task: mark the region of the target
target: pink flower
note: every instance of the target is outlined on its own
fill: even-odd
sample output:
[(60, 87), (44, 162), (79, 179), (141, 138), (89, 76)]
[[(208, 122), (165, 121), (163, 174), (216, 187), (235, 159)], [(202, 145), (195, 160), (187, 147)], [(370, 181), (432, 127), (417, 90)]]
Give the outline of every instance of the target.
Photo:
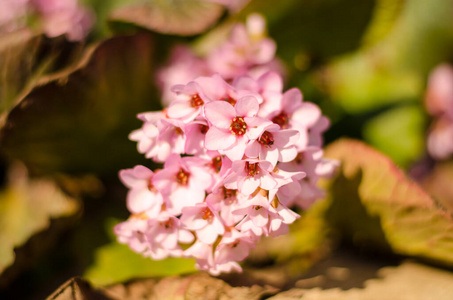
[(227, 176), (224, 181), (225, 187), (229, 189), (238, 189), (242, 193), (246, 195), (250, 195), (259, 187), (266, 190), (270, 190), (276, 188), (278, 183), (274, 178), (272, 172), (274, 168), (270, 162), (253, 159), (245, 159), (247, 160), (234, 161), (232, 165), (232, 173)]
[[(300, 191), (294, 199), (293, 201), (285, 201), (286, 206), (295, 204), (306, 210), (314, 201), (323, 197), (324, 193), (317, 185), (318, 180), (321, 178), (326, 178), (331, 177), (338, 166), (338, 161), (330, 160), (323, 158), (323, 151), (316, 147), (308, 147), (305, 152), (300, 153), (295, 161), (279, 164), (281, 170), (292, 172), (304, 172), (307, 176), (302, 180), (295, 181), (295, 184), (300, 184)], [(286, 186), (284, 186), (278, 191), (284, 195), (294, 194), (291, 190), (295, 191), (298, 190), (293, 184)]]
[(437, 115), (448, 114), (453, 120), (453, 67), (450, 65), (445, 63), (438, 66), (430, 73), (427, 90), (425, 101), (428, 112), (432, 115)]
[(10, 32), (18, 29), (24, 26), (29, 4), (29, 0), (2, 0), (0, 3), (0, 33), (5, 32)]
[[(249, 140), (247, 134), (249, 129), (248, 122), (258, 123), (255, 117), (259, 107), (258, 101), (253, 97), (249, 96), (239, 99), (234, 107), (229, 103), (221, 101), (214, 101), (205, 105), (205, 115), (207, 119), (212, 125), (207, 132), (205, 140), (205, 147), (209, 150), (218, 150), (225, 154), (232, 160), (237, 160), (242, 159), (245, 151), (246, 144)], [(267, 123), (264, 119), (261, 123)]]
[(146, 167), (138, 165), (131, 169), (121, 170), (119, 174), (121, 180), (130, 190), (127, 196), (127, 206), (129, 211), (136, 214), (146, 212), (149, 216), (156, 217), (160, 212), (163, 202), (163, 198), (160, 192), (152, 185), (152, 180), (154, 173)]
[[(250, 134), (251, 140), (248, 144), (245, 151), (246, 156), (252, 158), (257, 158), (271, 162), (272, 165), (276, 166), (277, 161), (286, 162), (293, 160), (297, 155), (297, 151), (295, 145), (299, 138), (299, 132), (295, 130), (280, 130), (280, 126), (274, 123), (270, 123), (259, 131), (253, 132), (254, 135)], [(256, 133), (256, 140), (255, 138)]]
[(144, 253), (149, 247), (148, 243), (146, 239), (145, 234), (148, 228), (148, 220), (147, 216), (132, 215), (128, 220), (118, 224), (114, 227), (114, 231), (117, 236), (119, 242), (123, 244), (127, 244), (132, 250), (138, 253)]
[(238, 204), (246, 199), (245, 195), (240, 195), (237, 190), (233, 189), (228, 189), (223, 187), (213, 192), (207, 196), (206, 201), (215, 211), (218, 211), (223, 222), (227, 226), (233, 226), (241, 220), (244, 216), (232, 214), (232, 211), (236, 208)]
[(207, 102), (207, 97), (203, 95), (204, 93), (201, 87), (198, 83), (192, 81), (185, 85), (176, 85), (172, 87), (172, 91), (176, 94), (176, 98), (170, 105), (167, 111), (167, 113), (170, 118), (181, 119), (186, 123), (192, 121), (201, 113), (206, 100)]
[(249, 76), (245, 76), (237, 77), (233, 83), (233, 86), (238, 89), (244, 89), (254, 91), (263, 97), (263, 101), (260, 105), (258, 116), (265, 118), (274, 112), (281, 108), (283, 82), (282, 78), (278, 73), (274, 72), (267, 72), (262, 75), (256, 80)]
[(155, 174), (152, 180), (153, 185), (166, 197), (166, 204), (167, 208), (172, 214), (177, 215), (181, 213), (184, 206), (192, 206), (203, 202), (205, 198), (205, 193), (212, 183), (212, 177), (206, 170), (205, 164), (197, 158), (187, 157), (182, 158), (176, 154), (171, 154), (168, 158), (162, 170)]
[(138, 118), (144, 122), (142, 128), (132, 131), (129, 135), (130, 140), (138, 142), (137, 147), (138, 152), (144, 154), (149, 155), (153, 150), (156, 144), (159, 135), (159, 131), (156, 124), (165, 115), (161, 112), (151, 112), (149, 113), (143, 113), (138, 115)]
[(222, 239), (217, 247), (216, 247), (214, 256), (216, 264), (226, 264), (226, 263), (242, 261), (248, 256), (251, 249), (254, 248), (256, 241), (253, 237), (248, 234), (241, 233), (235, 229), (231, 229), (231, 230), (225, 233)]
[(205, 137), (209, 127), (205, 120), (196, 120), (189, 123), (185, 126), (186, 139), (184, 152), (188, 154), (195, 155), (204, 155), (207, 151), (204, 145)]
[(165, 213), (162, 213), (161, 215), (148, 221), (149, 229), (146, 233), (146, 237), (148, 242), (149, 248), (146, 253), (148, 255), (154, 259), (158, 260), (173, 256), (181, 256), (183, 252), (179, 244), (180, 243), (188, 244), (194, 241), (194, 237), (188, 230), (181, 228), (180, 219)]
[(211, 71), (208, 68), (205, 60), (199, 57), (195, 56), (190, 48), (182, 45), (177, 45), (172, 51), (169, 64), (159, 70), (157, 74), (158, 84), (162, 91), (162, 104), (168, 105), (175, 100), (174, 93), (172, 90), (172, 86), (179, 84), (185, 84), (200, 76), (210, 75)]
[(224, 226), (217, 212), (211, 206), (206, 203), (200, 203), (194, 206), (185, 206), (182, 210), (181, 222), (186, 228), (190, 230), (195, 231), (197, 238), (202, 242), (206, 244), (212, 244), (217, 240), (218, 235), (222, 235), (225, 231)]
[(37, 12), (41, 15), (44, 31), (50, 37), (54, 37), (66, 34), (68, 40), (75, 41), (81, 40), (87, 36), (94, 22), (92, 13), (78, 4), (76, 0), (30, 0)]
[(223, 78), (233, 78), (236, 76), (247, 74), (248, 70), (254, 66), (268, 63), (272, 61), (275, 55), (276, 47), (275, 42), (265, 36), (265, 21), (263, 17), (257, 14), (249, 15), (246, 26), (239, 24), (233, 28), (230, 39), (218, 48), (211, 52), (207, 59), (209, 67), (220, 74)]
[(431, 156), (437, 159), (446, 159), (450, 157), (453, 153), (453, 121), (444, 116), (434, 121), (430, 129), (427, 140), (427, 147), (429, 152)]
[(146, 157), (154, 160), (158, 162), (165, 162), (171, 154), (180, 154), (184, 153), (185, 144), (186, 140), (185, 129), (185, 125), (182, 121), (170, 119), (160, 119), (156, 124), (159, 133), (155, 142), (152, 148), (146, 153)]

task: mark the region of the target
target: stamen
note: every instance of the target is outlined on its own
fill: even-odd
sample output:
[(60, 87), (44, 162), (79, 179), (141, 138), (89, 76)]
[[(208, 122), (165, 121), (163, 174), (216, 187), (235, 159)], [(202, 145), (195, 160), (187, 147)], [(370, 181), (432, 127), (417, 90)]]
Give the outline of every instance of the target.
[(227, 102), (233, 106), (235, 105), (237, 101), (230, 96), (228, 95), (229, 96), (225, 96), (227, 97), (220, 99)]
[(225, 200), (231, 198), (236, 197), (237, 191), (238, 190), (229, 189), (225, 189), (227, 188), (223, 187), (223, 192), (224, 198)]
[(190, 102), (191, 100), (191, 106), (195, 108), (203, 105), (204, 103), (204, 102), (198, 94), (196, 94), (192, 96)]
[(190, 177), (190, 173), (187, 172), (181, 168), (177, 174), (176, 175), (176, 181), (181, 185), (187, 185)]
[(222, 161), (221, 156), (218, 156), (212, 159), (212, 166), (214, 169), (216, 173), (219, 173), (221, 169), (222, 165)]
[(251, 164), (247, 161), (245, 165), (245, 170), (249, 177), (250, 176), (254, 176), (260, 173), (259, 168), (258, 170), (258, 165), (257, 163), (253, 163)]
[(268, 147), (272, 146), (274, 143), (274, 141), (272, 133), (265, 131), (261, 136), (258, 141), (261, 144)]
[(205, 125), (199, 125), (200, 131), (202, 134), (206, 134), (209, 129), (209, 127)]
[(232, 122), (229, 128), (232, 134), (241, 136), (245, 134), (247, 129), (247, 125), (242, 117), (237, 117), (233, 118)]
[(202, 218), (202, 219), (207, 220), (210, 222), (211, 222), (214, 216), (212, 212), (209, 208), (204, 208), (200, 213), (200, 214)]
[(288, 127), (289, 120), (289, 116), (284, 112), (282, 111), (279, 115), (275, 116), (272, 120), (272, 122), (278, 124), (283, 129), (287, 129)]

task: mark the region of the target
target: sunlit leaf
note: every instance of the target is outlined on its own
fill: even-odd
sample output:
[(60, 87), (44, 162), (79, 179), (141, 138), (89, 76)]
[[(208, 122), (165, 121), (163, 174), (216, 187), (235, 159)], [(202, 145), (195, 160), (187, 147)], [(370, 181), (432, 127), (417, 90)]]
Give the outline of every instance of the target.
[(422, 181), (422, 185), (427, 192), (437, 201), (443, 206), (453, 215), (453, 187), (452, 183), (453, 179), (453, 161), (447, 161), (445, 162), (438, 162), (430, 172), (423, 177)]
[(423, 91), (425, 78), (429, 70), (442, 61), (449, 58), (453, 49), (453, 26), (451, 26), (451, 16), (453, 12), (453, 0), (426, 1), (422, 0), (405, 1), (401, 12), (388, 34), (370, 47), (364, 47), (352, 55), (348, 55), (333, 62), (320, 73), (320, 77), (329, 89), (331, 98), (342, 106), (350, 113), (360, 113), (382, 107), (390, 103), (419, 100)]
[(126, 245), (120, 244), (116, 242), (111, 243), (98, 249), (95, 256), (95, 262), (86, 272), (84, 276), (86, 278), (96, 285), (103, 285), (126, 281), (137, 278), (150, 277), (161, 277), (189, 273), (195, 271), (195, 261), (191, 259), (179, 258), (170, 258), (165, 260), (155, 261), (149, 258), (146, 258), (141, 255), (134, 252)]
[(425, 148), (425, 115), (421, 107), (413, 105), (411, 106), (405, 106), (396, 108), (380, 114), (376, 117), (367, 122), (363, 129), (365, 140), (389, 156), (399, 165), (405, 167), (422, 156)]
[(386, 250), (391, 249), (394, 253), (418, 257), (437, 262), (447, 266), (453, 266), (453, 222), (451, 216), (436, 203), (416, 184), (408, 179), (402, 171), (398, 169), (390, 159), (377, 151), (360, 142), (351, 140), (340, 140), (330, 145), (326, 150), (326, 156), (340, 161), (342, 165), (341, 172), (331, 184), (329, 197), (332, 202), (327, 216), (333, 227), (358, 246)]
[(124, 22), (133, 24), (159, 33), (181, 35), (195, 35), (203, 32), (214, 24), (219, 18), (223, 11), (222, 6), (208, 1), (198, 0), (147, 0), (121, 7), (111, 13), (110, 20), (117, 22)]
[(345, 290), (337, 288), (322, 290), (318, 288), (308, 289), (292, 289), (288, 291), (279, 293), (275, 296), (267, 299), (272, 300), (294, 300), (305, 299), (328, 300), (332, 299), (341, 300), (357, 300), (364, 299), (371, 300), (394, 299), (429, 300), (431, 299), (446, 300), (450, 299), (453, 292), (453, 287), (451, 283), (453, 280), (453, 273), (446, 271), (410, 262), (406, 262), (397, 267), (387, 267), (379, 270), (379, 278), (366, 280), (364, 288), (356, 288)]
[(78, 202), (62, 193), (56, 185), (51, 180), (41, 179), (29, 179), (25, 168), (21, 165), (14, 165), (11, 170), (9, 176), (9, 183), (5, 188), (0, 191), (0, 273), (13, 263), (15, 258), (14, 248), (21, 246), (33, 235), (48, 228), (52, 219), (70, 216), (77, 212), (79, 206)]

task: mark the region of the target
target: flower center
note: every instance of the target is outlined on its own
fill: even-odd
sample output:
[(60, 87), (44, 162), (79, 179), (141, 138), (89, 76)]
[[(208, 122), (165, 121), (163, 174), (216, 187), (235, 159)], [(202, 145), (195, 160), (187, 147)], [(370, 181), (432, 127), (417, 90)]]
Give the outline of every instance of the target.
[(221, 169), (222, 165), (222, 161), (221, 156), (218, 156), (212, 159), (212, 166), (214, 169), (216, 173), (219, 173)]
[(221, 99), (222, 100), (227, 102), (233, 106), (235, 105), (237, 101), (230, 96), (228, 94), (227, 96)]
[(206, 134), (209, 129), (209, 127), (205, 125), (199, 125), (200, 132), (203, 134)]
[(278, 124), (283, 129), (287, 129), (288, 127), (289, 120), (289, 116), (284, 112), (282, 111), (279, 115), (275, 116), (272, 120), (272, 122)]
[(230, 189), (226, 189), (224, 186), (223, 189), (224, 200), (235, 197), (237, 193), (237, 190)]
[(245, 170), (249, 177), (250, 176), (254, 176), (260, 172), (258, 168), (258, 164), (257, 163), (253, 163), (251, 164), (248, 162), (246, 162), (245, 166)]
[(237, 117), (233, 118), (232, 122), (229, 128), (232, 134), (241, 136), (245, 134), (247, 129), (247, 125), (242, 117)]
[(178, 135), (182, 135), (183, 134), (183, 130), (179, 127), (176, 127), (175, 129), (175, 133)]
[(169, 229), (173, 228), (173, 221), (174, 220), (170, 219), (168, 221), (161, 223), (165, 228), (165, 229)]
[(261, 136), (258, 141), (261, 144), (265, 146), (270, 146), (274, 144), (274, 140), (273, 136), (270, 132), (266, 131), (261, 135)]
[(200, 214), (202, 218), (202, 219), (207, 220), (210, 222), (211, 222), (213, 218), (213, 214), (211, 210), (207, 207), (203, 209), (200, 213)]
[(149, 178), (148, 183), (148, 187), (149, 191), (154, 192), (156, 192), (157, 191), (152, 182), (152, 178)]
[(198, 94), (194, 94), (194, 96), (193, 94), (190, 100), (191, 106), (195, 108), (203, 105), (204, 103), (204, 102)]
[(189, 180), (190, 174), (181, 168), (176, 175), (176, 181), (181, 185), (187, 185)]

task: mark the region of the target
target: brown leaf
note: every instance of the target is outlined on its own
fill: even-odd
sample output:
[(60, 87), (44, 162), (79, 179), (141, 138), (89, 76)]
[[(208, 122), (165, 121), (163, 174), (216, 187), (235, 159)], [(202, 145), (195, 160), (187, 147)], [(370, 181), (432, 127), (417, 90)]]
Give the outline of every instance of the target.
[(141, 3), (123, 7), (113, 12), (109, 18), (113, 21), (131, 23), (160, 33), (169, 34), (181, 35), (185, 36), (198, 34), (203, 32), (214, 24), (219, 18), (223, 11), (222, 6), (207, 1), (199, 0), (172, 0), (156, 1), (148, 0)]
[(387, 299), (410, 300), (449, 300), (453, 294), (453, 273), (446, 271), (411, 262), (405, 262), (397, 267), (388, 267), (381, 269), (379, 273), (381, 278), (377, 279), (371, 279), (365, 282), (365, 287), (362, 289), (355, 288), (347, 290), (335, 289), (322, 290), (318, 288), (308, 289), (293, 289), (270, 298), (268, 300), (294, 300), (298, 299), (309, 300), (378, 300)]
[(191, 300), (238, 299), (259, 300), (266, 296), (274, 295), (279, 290), (269, 286), (262, 287), (257, 285), (249, 287), (233, 287), (222, 280), (214, 278), (204, 273), (200, 273), (189, 276), (171, 277), (160, 279), (144, 279), (116, 285), (104, 288), (94, 289), (85, 281), (77, 278), (72, 279), (65, 283), (60, 288), (47, 298), (47, 300), (58, 300), (109, 299), (121, 300), (125, 299), (132, 300), (152, 300), (156, 299), (163, 300)]
[(53, 294), (46, 298), (46, 300), (108, 300), (109, 298), (105, 296), (101, 293), (92, 288), (88, 282), (80, 278), (76, 277), (69, 280), (57, 289)]

